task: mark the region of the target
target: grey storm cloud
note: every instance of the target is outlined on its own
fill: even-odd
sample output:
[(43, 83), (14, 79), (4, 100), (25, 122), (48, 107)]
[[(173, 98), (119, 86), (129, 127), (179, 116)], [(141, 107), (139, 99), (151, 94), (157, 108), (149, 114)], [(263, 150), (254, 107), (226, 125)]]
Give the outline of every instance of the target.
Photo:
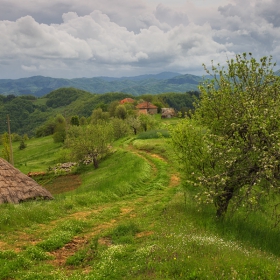
[(266, 21), (272, 24), (273, 24), (274, 27), (280, 27), (280, 2), (277, 0), (274, 0), (270, 1), (258, 1), (258, 2), (256, 6), (256, 10), (257, 14), (266, 19)]
[(215, 8), (205, 9), (191, 5), (183, 5), (179, 8), (174, 6), (160, 3), (154, 6), (145, 1), (109, 0), (98, 1), (94, 0), (90, 1), (58, 0), (49, 1), (41, 0), (35, 1), (1, 0), (0, 19), (0, 76), (5, 78), (38, 75), (62, 77), (74, 77), (108, 75), (112, 76), (131, 75), (146, 73), (156, 73), (164, 71), (171, 71), (199, 73), (203, 74), (202, 63), (209, 63), (213, 60), (221, 63), (236, 53), (245, 52), (252, 52), (256, 57), (272, 54), (276, 60), (280, 58), (279, 48), (280, 36), (277, 12), (278, 2), (270, 0), (261, 1), (257, 0), (245, 1), (237, 0), (225, 1), (224, 5)]
[(182, 24), (183, 25), (188, 25), (189, 22), (187, 13), (180, 12), (172, 10), (166, 6), (162, 4), (159, 4), (156, 9), (155, 14), (156, 18), (161, 22), (165, 22), (172, 27)]
[(248, 1), (234, 0), (233, 3), (223, 6), (218, 9), (223, 18), (223, 24), (216, 34), (216, 40), (222, 44), (226, 42), (231, 43), (231, 47), (227, 48), (235, 53), (246, 52), (252, 52), (258, 57), (272, 54), (277, 61), (280, 57), (278, 45), (280, 40), (280, 29), (276, 24), (272, 24), (271, 20), (274, 16), (267, 16), (269, 10), (275, 9), (275, 14), (279, 13), (279, 6), (278, 2), (269, 0), (263, 1), (255, 0), (257, 1)]

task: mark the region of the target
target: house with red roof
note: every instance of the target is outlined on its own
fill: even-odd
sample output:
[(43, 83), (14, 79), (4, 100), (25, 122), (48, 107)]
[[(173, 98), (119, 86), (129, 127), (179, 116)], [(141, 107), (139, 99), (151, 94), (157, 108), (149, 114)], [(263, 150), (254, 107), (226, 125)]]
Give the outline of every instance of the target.
[(120, 104), (131, 103), (131, 104), (135, 102), (135, 100), (131, 98), (126, 98), (122, 100), (121, 99)]
[(136, 106), (136, 110), (137, 108), (139, 113), (148, 114), (157, 114), (158, 107), (149, 102), (146, 101), (141, 103)]

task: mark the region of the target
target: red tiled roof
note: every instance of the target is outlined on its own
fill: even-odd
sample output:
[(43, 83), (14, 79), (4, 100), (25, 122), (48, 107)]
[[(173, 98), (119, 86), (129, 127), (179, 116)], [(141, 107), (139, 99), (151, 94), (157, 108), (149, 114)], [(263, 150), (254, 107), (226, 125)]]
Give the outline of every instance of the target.
[(121, 104), (128, 103), (134, 103), (134, 99), (130, 98), (126, 98), (120, 101)]
[(149, 102), (144, 102), (139, 104), (135, 107), (138, 109), (157, 109), (157, 106), (156, 106)]

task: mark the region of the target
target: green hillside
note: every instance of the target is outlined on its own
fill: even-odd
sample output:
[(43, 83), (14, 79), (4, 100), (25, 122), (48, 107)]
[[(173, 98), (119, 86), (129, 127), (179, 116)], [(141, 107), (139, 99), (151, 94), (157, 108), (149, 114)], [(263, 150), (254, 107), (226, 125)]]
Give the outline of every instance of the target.
[[(68, 121), (73, 115), (83, 116), (87, 118), (91, 115), (93, 110), (100, 107), (106, 111), (108, 106), (115, 101), (119, 101), (127, 97), (133, 97), (132, 95), (124, 93), (110, 92), (103, 94), (93, 94), (89, 92), (70, 87), (66, 88), (60, 88), (49, 93), (40, 98), (31, 95), (23, 96), (16, 96), (12, 95), (4, 96), (0, 95), (0, 134), (7, 132), (7, 115), (10, 115), (11, 125), (11, 132), (22, 135), (26, 133), (30, 136), (36, 135), (36, 129), (48, 120), (55, 117), (58, 114), (62, 114)], [(185, 111), (193, 107), (194, 96), (198, 97), (198, 92), (182, 93), (171, 93), (164, 93), (152, 96), (153, 101), (157, 102), (173, 108), (178, 111), (182, 109)], [(141, 100), (144, 96), (143, 95), (135, 98), (137, 100)]]
[[(271, 228), (265, 217), (255, 214), (245, 221), (242, 213), (219, 223), (213, 216), (214, 210), (211, 205), (202, 207), (194, 203), (195, 188), (182, 192), (180, 178), (168, 140), (163, 138), (145, 139), (143, 134), (141, 137), (130, 137), (122, 139), (114, 143), (114, 153), (101, 162), (100, 167), (95, 170), (92, 165), (82, 167), (67, 175), (59, 176), (51, 174), (35, 179), (52, 192), (55, 198), (53, 201), (39, 201), (27, 202), (17, 205), (0, 205), (0, 279), (227, 279), (278, 279), (280, 270), (279, 263), (280, 259), (279, 230)], [(32, 171), (45, 171), (58, 162), (62, 146), (54, 143), (50, 137), (26, 140), (27, 149), (19, 151), (14, 143), (15, 166), (25, 173)], [(163, 120), (160, 125), (164, 127), (175, 120)]]
[[(146, 94), (136, 97), (123, 93), (94, 94), (71, 87), (57, 89), (41, 98), (9, 95), (0, 97), (1, 121), (6, 122), (6, 114), (10, 115), (12, 129), (25, 135), (2, 133), (0, 153), (24, 173), (29, 175), (52, 194), (54, 199), (46, 200), (38, 198), (26, 201), (22, 190), (29, 194), (24, 185), (19, 189), (17, 184), (26, 181), (19, 177), (2, 160), (1, 181), (2, 202), (14, 199), (25, 200), (19, 204), (0, 204), (0, 279), (73, 279), (109, 279), (193, 279), (280, 279), (279, 205), (280, 136), (279, 127), (280, 100), (278, 92), (280, 79), (270, 68), (272, 58), (262, 58), (259, 62), (244, 53), (229, 61), (226, 69), (212, 66), (213, 75), (217, 81), (205, 81), (200, 88), (200, 92)], [(188, 75), (184, 77), (168, 77), (171, 84), (184, 85), (185, 80), (195, 85), (197, 79)], [(129, 81), (140, 83), (148, 77), (143, 76)], [(29, 140), (26, 132), (37, 135)], [(119, 102), (127, 96), (127, 102)], [(13, 180), (7, 188), (8, 180)]]

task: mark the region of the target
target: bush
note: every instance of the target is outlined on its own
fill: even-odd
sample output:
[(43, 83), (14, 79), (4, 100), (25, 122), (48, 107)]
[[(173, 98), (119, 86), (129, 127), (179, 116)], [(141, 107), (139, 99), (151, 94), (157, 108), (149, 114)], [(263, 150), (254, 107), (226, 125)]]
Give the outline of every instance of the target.
[(26, 148), (27, 146), (24, 141), (22, 137), (19, 147), (19, 150), (22, 150)]

